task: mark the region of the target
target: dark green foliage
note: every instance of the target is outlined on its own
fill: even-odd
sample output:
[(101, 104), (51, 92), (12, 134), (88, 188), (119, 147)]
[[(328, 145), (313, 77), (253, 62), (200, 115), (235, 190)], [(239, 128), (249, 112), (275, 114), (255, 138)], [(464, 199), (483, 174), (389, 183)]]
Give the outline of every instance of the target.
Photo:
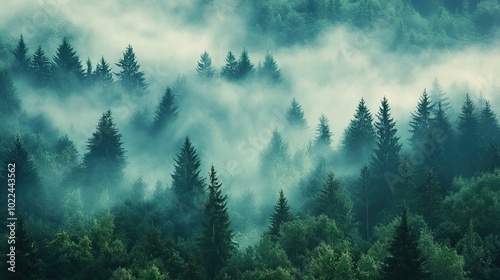
[[(87, 141), (87, 151), (83, 158), (86, 180), (91, 185), (86, 187), (92, 196), (96, 191), (100, 194), (105, 188), (116, 188), (116, 185), (123, 176), (123, 169), (126, 165), (125, 156), (125, 151), (121, 140), (121, 136), (113, 120), (111, 110), (107, 110), (101, 117), (96, 127), (96, 131), (92, 133), (92, 135)], [(100, 187), (95, 186), (100, 185)]]
[(458, 252), (464, 257), (465, 265), (465, 269), (467, 273), (471, 276), (471, 279), (494, 279), (494, 276), (489, 276), (487, 267), (491, 265), (487, 250), (483, 244), (483, 240), (474, 229), (472, 221), (470, 222), (468, 227), (464, 234), (462, 239), (457, 243), (456, 247)]
[(115, 64), (120, 68), (120, 72), (114, 74), (117, 75), (119, 84), (121, 85), (123, 89), (131, 93), (137, 94), (141, 94), (145, 92), (147, 85), (145, 81), (144, 72), (139, 70), (140, 66), (138, 62), (134, 51), (131, 45), (128, 45), (126, 49), (123, 53), (123, 57), (119, 59), (118, 63)]
[(370, 197), (372, 190), (370, 184), (370, 172), (368, 166), (363, 166), (360, 172), (360, 176), (358, 180), (359, 188), (359, 195), (362, 199), (363, 209), (360, 211), (363, 211), (363, 215), (364, 219), (362, 221), (365, 225), (364, 231), (365, 229), (366, 239), (368, 240), (370, 236), (370, 217), (371, 215), (369, 210), (370, 208), (370, 203), (371, 199)]
[(0, 116), (4, 116), (8, 117), (14, 115), (12, 114), (18, 113), (21, 109), (21, 104), (16, 92), (16, 90), (9, 72), (5, 70), (0, 70)]
[(239, 79), (244, 79), (253, 74), (254, 69), (254, 65), (251, 62), (249, 58), (248, 53), (246, 49), (244, 49), (241, 54), (237, 64), (237, 72), (236, 77)]
[(205, 51), (200, 55), (200, 59), (197, 63), (196, 72), (197, 70), (198, 77), (207, 79), (213, 77), (215, 73), (215, 69), (212, 65), (212, 61), (210, 55)]
[(271, 215), (270, 220), (271, 224), (269, 228), (269, 233), (271, 236), (280, 237), (280, 228), (283, 223), (290, 221), (293, 217), (290, 211), (290, 206), (289, 208), (288, 202), (284, 195), (283, 190), (280, 190), (279, 195), (279, 199), (274, 207), (274, 211)]
[(305, 128), (307, 124), (301, 106), (298, 101), (294, 98), (292, 99), (290, 107), (287, 112), (286, 118), (289, 124), (293, 127), (304, 129)]
[(97, 64), (94, 72), (93, 75), (94, 80), (96, 84), (104, 89), (108, 89), (113, 83), (113, 78), (110, 66), (102, 56), (101, 58)]
[(488, 151), (488, 147), (496, 143), (500, 143), (500, 127), (495, 113), (492, 109), (489, 101), (485, 101), (484, 106), (481, 111), (479, 117), (478, 131), (480, 143), (480, 149), (482, 158), (482, 162), (483, 161), (490, 156), (490, 151)]
[(41, 46), (39, 46), (33, 55), (30, 62), (30, 69), (34, 84), (37, 86), (43, 86), (47, 85), (51, 74), (51, 65)]
[(340, 180), (336, 179), (333, 173), (329, 173), (323, 185), (323, 187), (318, 197), (316, 213), (318, 215), (325, 215), (334, 220), (339, 228), (346, 230), (351, 226), (352, 212), (352, 203), (346, 192), (341, 187)]
[(411, 114), (412, 118), (410, 125), (411, 129), (408, 131), (412, 134), (410, 140), (413, 146), (413, 150), (420, 150), (427, 140), (430, 134), (431, 124), (432, 123), (431, 114), (433, 106), (430, 99), (425, 90), (420, 97), (420, 98), (415, 112)]
[(167, 87), (166, 91), (162, 96), (162, 98), (158, 105), (157, 110), (156, 108), (155, 116), (152, 127), (154, 134), (158, 133), (167, 126), (171, 124), (176, 118), (178, 114), (177, 107), (175, 103), (175, 96), (172, 91), (170, 87)]
[(418, 209), (417, 213), (422, 215), (427, 222), (431, 226), (435, 226), (437, 221), (438, 216), (438, 212), (440, 208), (441, 198), (440, 194), (442, 193), (434, 171), (432, 170), (426, 170), (423, 178), (420, 183), (416, 187), (415, 193)]
[(416, 280), (427, 279), (428, 275), (423, 266), (424, 262), (422, 255), (418, 246), (418, 239), (412, 228), (412, 227), (408, 220), (408, 208), (405, 206), (402, 212), (400, 222), (396, 229), (394, 236), (389, 245), (389, 255), (386, 259), (383, 269), (383, 275), (382, 279), (405, 279), (409, 280), (414, 279)]
[(80, 59), (76, 52), (70, 44), (65, 37), (56, 50), (56, 54), (53, 58), (53, 62), (54, 74), (57, 80), (55, 85), (62, 86), (70, 82), (82, 82), (84, 78), (84, 71), (83, 71)]
[(460, 174), (467, 177), (471, 177), (477, 171), (480, 164), (479, 141), (479, 123), (476, 114), (474, 104), (467, 93), (462, 107), (458, 122), (458, 147), (457, 151), (460, 162), (459, 169)]
[(262, 65), (258, 70), (258, 75), (266, 81), (272, 84), (274, 84), (280, 82), (282, 78), (280, 69), (279, 68), (276, 62), (273, 57), (270, 53), (266, 53), (263, 64)]
[(354, 117), (350, 122), (344, 133), (344, 136), (342, 140), (342, 148), (345, 155), (349, 160), (350, 162), (354, 162), (360, 164), (365, 164), (371, 157), (375, 143), (375, 130), (373, 126), (373, 118), (363, 99), (361, 99), (357, 107)]
[(224, 267), (227, 262), (234, 247), (233, 239), (233, 233), (230, 228), (230, 224), (227, 207), (227, 196), (222, 194), (220, 181), (219, 183), (216, 172), (213, 165), (212, 165), (209, 177), (210, 177), (210, 183), (208, 187), (208, 199), (205, 205), (205, 213), (208, 221), (204, 224), (203, 234), (199, 241), (199, 244), (206, 263), (206, 268), (210, 279), (214, 279), (214, 278), (222, 267)]
[(16, 47), (13, 52), (14, 58), (13, 62), (11, 67), (14, 73), (20, 75), (27, 75), (29, 70), (30, 64), (30, 59), (28, 55), (28, 49), (25, 43), (23, 36), (21, 35)]
[(225, 60), (225, 64), (222, 69), (221, 72), (221, 76), (230, 81), (234, 80), (238, 78), (238, 62), (235, 57), (231, 51), (229, 51), (226, 56)]
[(332, 141), (332, 134), (329, 127), (328, 120), (325, 115), (321, 115), (320, 120), (319, 118), (319, 123), (316, 130), (316, 137), (315, 142), (317, 146), (322, 147), (328, 147), (331, 145)]

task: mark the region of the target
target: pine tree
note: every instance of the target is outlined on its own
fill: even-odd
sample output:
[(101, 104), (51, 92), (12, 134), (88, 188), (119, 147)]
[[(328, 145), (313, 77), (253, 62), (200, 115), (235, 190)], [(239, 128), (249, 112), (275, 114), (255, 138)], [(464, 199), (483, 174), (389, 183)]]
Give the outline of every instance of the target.
[(289, 150), (287, 142), (283, 138), (280, 132), (276, 128), (272, 134), (270, 141), (265, 149), (261, 152), (261, 173), (270, 178), (275, 178), (284, 175), (286, 170), (287, 162), (289, 159)]
[(425, 89), (420, 98), (415, 112), (411, 114), (412, 118), (410, 125), (411, 129), (408, 131), (412, 134), (410, 140), (412, 144), (415, 151), (418, 151), (424, 148), (421, 146), (425, 145), (429, 138), (431, 131), (430, 132), (432, 122), (431, 115), (432, 110), (433, 106), (430, 99), (427, 94)]
[(28, 49), (25, 43), (23, 36), (21, 35), (16, 47), (13, 52), (14, 58), (12, 66), (12, 69), (15, 74), (24, 75), (28, 73), (30, 65), (30, 59), (28, 55)]
[(230, 81), (237, 79), (238, 75), (238, 63), (236, 59), (236, 58), (231, 51), (229, 51), (225, 59), (225, 64), (221, 71), (221, 76)]
[(57, 82), (62, 83), (67, 83), (67, 79), (75, 80), (80, 82), (83, 81), (84, 75), (80, 59), (66, 38), (64, 38), (60, 45), (59, 45), (57, 49), (56, 54), (53, 58), (53, 65), (54, 71), (60, 80)]
[(298, 101), (294, 98), (292, 99), (290, 107), (287, 112), (286, 118), (288, 122), (292, 127), (301, 128), (301, 129), (305, 128), (307, 124), (301, 106)]
[(198, 74), (198, 77), (204, 78), (208, 79), (213, 77), (215, 73), (215, 69), (212, 65), (212, 61), (210, 55), (205, 51), (200, 55), (200, 59), (197, 64), (196, 70)]
[(140, 94), (144, 93), (147, 87), (145, 80), (144, 73), (139, 70), (140, 66), (138, 62), (134, 51), (131, 45), (128, 45), (126, 49), (123, 53), (123, 56), (116, 65), (120, 68), (120, 72), (114, 74), (118, 76), (118, 81), (123, 88), (124, 89), (133, 93)]
[(428, 274), (424, 269), (423, 265), (424, 261), (418, 246), (418, 240), (416, 234), (414, 233), (408, 218), (408, 210), (406, 206), (404, 206), (401, 217), (401, 221), (396, 227), (394, 236), (389, 245), (389, 255), (386, 259), (383, 268), (382, 279), (392, 280), (391, 279), (397, 280), (402, 279), (410, 280), (414, 279), (416, 280), (427, 279)]
[(342, 229), (346, 230), (350, 228), (352, 216), (352, 203), (349, 198), (346, 192), (341, 188), (341, 184), (339, 180), (335, 177), (333, 173), (329, 173), (321, 191), (318, 197), (316, 214), (319, 215), (323, 214), (336, 221), (337, 225), (339, 225)]
[[(16, 210), (23, 214), (41, 216), (45, 205), (45, 194), (40, 177), (37, 171), (36, 165), (32, 157), (22, 142), (19, 136), (16, 136), (13, 144), (6, 152), (3, 157), (3, 161), (2, 180), (7, 183), (9, 178), (7, 176), (8, 172), (7, 168), (14, 168), (15, 180), (14, 184), (16, 203)], [(7, 206), (7, 187), (2, 189), (2, 200)]]
[(94, 81), (93, 68), (92, 63), (89, 57), (86, 62), (86, 69), (84, 75), (85, 82), (87, 85), (91, 85)]
[(274, 208), (274, 213), (272, 213), (270, 220), (271, 224), (269, 228), (269, 233), (271, 236), (278, 237), (281, 235), (279, 233), (281, 225), (286, 222), (291, 221), (293, 217), (292, 216), (288, 202), (284, 195), (283, 190), (280, 190), (279, 194), (279, 198)]
[(102, 56), (100, 60), (97, 64), (93, 74), (96, 84), (105, 89), (109, 89), (113, 83), (113, 78), (110, 66)]
[(278, 83), (281, 81), (282, 75), (281, 77), (281, 72), (276, 62), (271, 54), (267, 53), (266, 54), (264, 60), (264, 62), (261, 67), (259, 67), (258, 71), (258, 75), (266, 81), (273, 84)]
[(20, 112), (21, 107), (21, 103), (17, 95), (15, 87), (12, 79), (9, 73), (5, 70), (0, 70), (0, 115), (11, 116), (15, 114), (16, 112)]
[(51, 76), (51, 69), (49, 60), (45, 54), (41, 46), (39, 46), (33, 55), (30, 62), (30, 69), (35, 85), (40, 86), (44, 86), (48, 84), (48, 81)]
[(480, 164), (479, 149), (478, 142), (479, 144), (479, 125), (475, 110), (475, 106), (467, 93), (462, 107), (458, 122), (458, 145), (460, 168), (459, 167), (460, 174), (467, 177), (471, 177), (477, 171)]
[[(433, 104), (436, 104), (441, 103), (442, 109), (446, 115), (451, 113), (451, 107), (449, 101), (449, 99), (443, 89), (439, 81), (436, 76), (434, 79), (430, 93), (430, 99)], [(438, 109), (435, 106), (434, 109)]]
[(441, 192), (439, 184), (436, 175), (433, 170), (429, 169), (425, 171), (424, 177), (421, 183), (417, 185), (415, 194), (418, 207), (418, 213), (422, 215), (428, 224), (432, 227), (436, 225), (437, 219), (438, 210), (440, 206), (441, 198), (440, 194)]
[(220, 269), (224, 267), (228, 260), (234, 247), (233, 238), (233, 232), (230, 228), (230, 222), (227, 207), (227, 195), (222, 195), (221, 184), (218, 179), (213, 164), (209, 175), (210, 179), (210, 183), (208, 187), (208, 199), (205, 205), (205, 213), (207, 218), (207, 222), (204, 226), (203, 234), (199, 241), (199, 245), (205, 260), (209, 279), (214, 279), (220, 270)]
[(186, 137), (180, 152), (175, 160), (174, 172), (171, 176), (173, 181), (172, 186), (174, 192), (182, 207), (188, 209), (197, 209), (198, 206), (204, 194), (204, 180), (200, 175), (200, 167), (201, 163), (199, 157), (195, 148), (188, 137)]
[(356, 110), (354, 117), (350, 122), (344, 133), (342, 144), (343, 151), (348, 159), (352, 162), (363, 163), (367, 162), (370, 158), (375, 144), (375, 130), (373, 126), (373, 118), (363, 99), (361, 99)]
[(319, 123), (317, 129), (317, 133), (315, 141), (317, 146), (324, 147), (328, 147), (331, 145), (332, 139), (332, 134), (329, 127), (328, 120), (324, 114), (322, 114), (319, 120)]
[[(123, 169), (126, 165), (125, 156), (125, 151), (121, 140), (121, 136), (113, 120), (111, 110), (107, 110), (101, 117), (96, 127), (96, 130), (87, 141), (87, 152), (84, 156), (83, 161), (86, 173), (86, 178), (91, 185), (98, 184), (104, 187), (112, 187), (116, 188), (115, 184), (117, 184), (123, 175)], [(91, 186), (91, 192), (96, 191)]]
[(396, 136), (397, 132), (396, 123), (391, 116), (388, 100), (384, 97), (381, 103), (381, 105), (377, 114), (377, 120), (375, 124), (375, 128), (377, 135), (377, 141), (371, 163), (371, 171), (376, 181), (376, 187), (377, 189), (375, 193), (376, 207), (372, 211), (377, 211), (386, 206), (386, 204), (389, 200), (391, 193), (390, 191), (394, 183), (391, 179), (398, 175), (398, 167), (400, 162), (399, 157), (399, 153), (402, 146), (398, 143), (400, 138)]
[(478, 130), (482, 154), (484, 154), (490, 144), (494, 142), (500, 143), (500, 127), (495, 113), (492, 109), (489, 101), (486, 101), (483, 108), (480, 113), (479, 120), (479, 125)]
[(237, 68), (237, 78), (240, 79), (244, 79), (251, 75), (252, 74), (254, 70), (254, 66), (251, 62), (249, 58), (248, 53), (246, 49), (245, 48), (242, 52), (238, 61)]
[(157, 133), (161, 131), (164, 127), (172, 123), (178, 115), (177, 108), (175, 104), (175, 96), (172, 91), (170, 87), (167, 88), (161, 99), (160, 103), (159, 103), (155, 113), (155, 117), (152, 125), (153, 133)]

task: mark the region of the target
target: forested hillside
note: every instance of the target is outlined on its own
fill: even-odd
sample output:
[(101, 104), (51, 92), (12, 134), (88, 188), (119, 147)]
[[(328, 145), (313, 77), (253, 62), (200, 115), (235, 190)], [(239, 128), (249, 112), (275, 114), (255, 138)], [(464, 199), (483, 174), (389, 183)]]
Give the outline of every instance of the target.
[(178, 3), (91, 0), (84, 6), (69, 1), (7, 4), (10, 12), (0, 11), (0, 161), (2, 229), (0, 247), (3, 257), (0, 279), (435, 279), (500, 279), (500, 126), (497, 115), (500, 107), (500, 53), (499, 49), (500, 2), (491, 0), (429, 1), (388, 0), (190, 1)]

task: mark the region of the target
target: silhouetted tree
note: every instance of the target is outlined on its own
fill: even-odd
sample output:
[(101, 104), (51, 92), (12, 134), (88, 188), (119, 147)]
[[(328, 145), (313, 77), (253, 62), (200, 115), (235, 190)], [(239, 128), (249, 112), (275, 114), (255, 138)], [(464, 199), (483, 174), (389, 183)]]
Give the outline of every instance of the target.
[(266, 53), (263, 64), (262, 65), (258, 70), (258, 75), (265, 80), (270, 83), (277, 83), (281, 81), (282, 75), (281, 77), (281, 72), (276, 62), (271, 54), (267, 53)]
[(389, 245), (389, 256), (385, 259), (385, 263), (383, 267), (383, 275), (382, 279), (393, 280), (399, 279), (416, 280), (427, 279), (428, 275), (423, 266), (424, 262), (418, 244), (418, 239), (409, 222), (408, 214), (408, 210), (406, 206), (404, 206), (401, 216), (401, 221), (396, 227), (394, 236)]
[(279, 199), (274, 207), (274, 211), (271, 215), (270, 220), (271, 224), (269, 228), (269, 233), (271, 236), (278, 237), (281, 235), (279, 233), (281, 225), (286, 222), (291, 221), (293, 217), (290, 211), (290, 206), (289, 208), (288, 202), (284, 195), (283, 190), (280, 190), (279, 195)]
[(492, 109), (489, 101), (486, 101), (481, 111), (479, 116), (478, 131), (480, 142), (481, 155), (486, 155), (486, 151), (491, 143), (495, 142), (500, 144), (500, 127), (495, 113)]
[(30, 69), (35, 85), (39, 86), (43, 86), (47, 85), (51, 74), (51, 65), (41, 46), (39, 46), (33, 55), (30, 62)]
[(317, 208), (316, 214), (319, 215), (323, 214), (336, 221), (337, 225), (344, 230), (349, 229), (352, 216), (352, 203), (349, 198), (346, 192), (341, 188), (341, 184), (339, 180), (335, 177), (333, 173), (329, 173), (321, 191), (318, 197)]
[(276, 128), (272, 134), (270, 141), (266, 148), (262, 151), (261, 156), (261, 173), (268, 177), (272, 178), (276, 178), (277, 175), (284, 175), (289, 157), (289, 151), (287, 142), (283, 138), (280, 132)]
[(242, 52), (238, 61), (237, 68), (237, 78), (240, 79), (244, 79), (246, 78), (253, 73), (254, 69), (254, 65), (251, 62), (249, 58), (248, 53), (246, 49), (245, 48)]
[(321, 115), (318, 126), (317, 127), (317, 132), (315, 141), (317, 146), (324, 147), (328, 147), (331, 145), (332, 139), (331, 140), (332, 135), (328, 122), (328, 120), (325, 115)]
[(83, 71), (80, 59), (76, 52), (65, 37), (56, 50), (56, 54), (53, 58), (53, 63), (52, 63), (56, 80), (56, 84), (61, 87), (65, 88), (72, 85), (71, 83), (78, 82), (82, 82), (84, 78), (84, 71)]
[(178, 112), (177, 111), (177, 107), (175, 104), (175, 96), (169, 86), (167, 88), (156, 110), (152, 128), (153, 129), (153, 133), (157, 133), (162, 130), (165, 126), (169, 125), (177, 116)]
[(471, 177), (478, 169), (480, 163), (479, 142), (479, 125), (475, 110), (475, 106), (467, 93), (462, 107), (458, 122), (458, 147), (460, 167), (460, 174), (467, 177)]
[(226, 56), (225, 60), (225, 64), (222, 69), (221, 72), (221, 76), (228, 80), (233, 80), (237, 79), (238, 75), (238, 62), (235, 57), (231, 51), (229, 51)]
[(197, 64), (196, 70), (199, 77), (204, 78), (211, 78), (213, 77), (215, 73), (215, 69), (212, 65), (212, 61), (210, 55), (205, 51), (200, 55), (200, 59)]
[(205, 212), (207, 221), (204, 225), (203, 233), (199, 241), (199, 245), (206, 262), (206, 268), (208, 273), (209, 279), (215, 279), (215, 276), (218, 274), (219, 270), (225, 266), (234, 248), (233, 237), (233, 232), (230, 228), (230, 222), (227, 207), (227, 195), (222, 195), (221, 184), (218, 179), (213, 164), (209, 175), (210, 179), (210, 183), (208, 187), (208, 199), (205, 205)]
[[(434, 78), (432, 85), (432, 87), (430, 93), (430, 101), (434, 104), (442, 103), (441, 104), (442, 109), (446, 115), (450, 114), (451, 112), (451, 106), (449, 102), (449, 99), (443, 89), (438, 79)], [(434, 110), (438, 109), (434, 106)]]
[(127, 91), (138, 94), (142, 94), (146, 89), (147, 85), (145, 81), (144, 73), (139, 70), (140, 66), (138, 62), (134, 51), (131, 45), (128, 45), (126, 49), (123, 53), (123, 56), (116, 65), (120, 68), (120, 72), (114, 74), (118, 76), (118, 81), (123, 88)]
[(290, 107), (287, 112), (286, 118), (288, 122), (292, 127), (301, 128), (305, 128), (306, 126), (306, 120), (300, 104), (299, 103), (295, 98), (292, 99)]
[(88, 85), (90, 85), (94, 82), (93, 67), (92, 63), (89, 57), (86, 61), (86, 67), (84, 75), (85, 83)]
[(370, 159), (375, 143), (375, 130), (373, 126), (373, 118), (363, 99), (361, 99), (357, 107), (354, 117), (350, 122), (344, 133), (344, 137), (342, 141), (342, 145), (343, 151), (347, 158), (352, 162), (365, 163)]
[(420, 98), (415, 112), (411, 114), (412, 118), (410, 124), (411, 129), (408, 131), (412, 134), (410, 140), (413, 146), (413, 150), (419, 150), (425, 143), (430, 135), (430, 130), (432, 121), (431, 114), (433, 106), (430, 99), (427, 94), (425, 89)]
[(93, 74), (96, 84), (105, 89), (109, 89), (109, 88), (113, 83), (113, 78), (110, 66), (102, 56), (101, 58), (97, 64), (95, 70)]
[(11, 68), (12, 66), (13, 73), (21, 75), (24, 75), (28, 74), (29, 69), (30, 65), (30, 59), (28, 55), (28, 49), (25, 43), (23, 36), (21, 35), (16, 47), (13, 52), (14, 59)]

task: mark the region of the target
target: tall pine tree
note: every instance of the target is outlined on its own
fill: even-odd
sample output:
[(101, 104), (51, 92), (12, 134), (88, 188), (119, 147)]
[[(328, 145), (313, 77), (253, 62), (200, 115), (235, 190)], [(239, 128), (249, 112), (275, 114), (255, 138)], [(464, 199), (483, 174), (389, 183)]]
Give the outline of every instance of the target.
[(248, 53), (246, 49), (245, 48), (242, 52), (238, 61), (237, 68), (237, 78), (240, 79), (244, 79), (251, 75), (252, 74), (254, 70), (254, 66), (251, 62), (249, 58)]
[(304, 112), (302, 110), (301, 106), (298, 101), (294, 98), (292, 99), (290, 107), (287, 112), (286, 117), (287, 120), (290, 125), (295, 128), (301, 128), (301, 129), (305, 128), (307, 124), (304, 116)]
[(140, 71), (140, 65), (137, 60), (135, 53), (131, 45), (128, 45), (126, 49), (123, 53), (123, 57), (119, 59), (118, 63), (115, 64), (120, 68), (120, 72), (114, 74), (118, 76), (118, 81), (124, 90), (137, 94), (141, 94), (145, 92), (147, 86), (144, 75), (144, 72)]
[(360, 164), (364, 164), (368, 162), (372, 154), (375, 143), (375, 130), (373, 126), (373, 120), (372, 115), (366, 105), (364, 99), (361, 99), (357, 107), (354, 117), (350, 122), (344, 133), (344, 136), (342, 142), (342, 148), (345, 155), (350, 162), (354, 162)]
[(431, 115), (433, 106), (429, 97), (425, 89), (420, 98), (415, 112), (411, 114), (412, 118), (410, 124), (411, 129), (408, 131), (412, 134), (410, 140), (414, 150), (419, 151), (425, 148), (421, 147), (428, 141), (431, 131), (430, 132), (432, 122)]
[(328, 123), (328, 120), (324, 114), (322, 114), (319, 120), (319, 123), (317, 127), (317, 132), (315, 142), (317, 146), (322, 147), (328, 147), (331, 145), (332, 139), (332, 134), (330, 130), (330, 127)]
[(229, 51), (226, 56), (225, 60), (225, 64), (222, 69), (221, 72), (221, 76), (230, 81), (232, 81), (238, 78), (238, 62), (235, 57), (231, 51)]
[(290, 211), (290, 206), (289, 208), (288, 202), (284, 194), (283, 190), (280, 190), (279, 195), (278, 201), (274, 207), (274, 211), (271, 215), (270, 220), (271, 224), (269, 228), (269, 234), (274, 237), (279, 237), (280, 235), (279, 231), (282, 224), (286, 222), (291, 221), (293, 217)]
[(73, 86), (75, 82), (82, 82), (84, 78), (84, 73), (80, 59), (76, 52), (70, 44), (65, 37), (56, 50), (56, 54), (53, 58), (53, 63), (52, 63), (56, 80), (56, 85), (62, 88), (66, 88), (70, 86)]
[(316, 214), (320, 215), (323, 214), (336, 221), (337, 225), (344, 230), (348, 230), (351, 226), (352, 212), (352, 203), (349, 197), (345, 191), (341, 188), (341, 184), (339, 180), (335, 177), (333, 173), (329, 173), (321, 191), (318, 197), (317, 205)]
[(382, 273), (382, 279), (393, 280), (391, 279), (398, 280), (402, 279), (409, 280), (416, 280), (427, 279), (428, 275), (424, 268), (424, 261), (418, 245), (418, 239), (412, 228), (411, 224), (409, 223), (408, 210), (406, 206), (404, 206), (401, 216), (401, 221), (396, 227), (394, 236), (389, 245), (389, 255), (385, 260)]
[(258, 70), (258, 75), (263, 79), (269, 83), (273, 84), (278, 83), (280, 82), (282, 77), (281, 72), (276, 62), (271, 54), (267, 53), (266, 53), (263, 64), (262, 65)]
[(200, 55), (200, 59), (197, 64), (196, 71), (197, 71), (198, 77), (208, 79), (213, 77), (215, 73), (215, 69), (212, 65), (212, 61), (210, 55), (205, 51)]
[(25, 43), (23, 36), (21, 35), (16, 47), (13, 52), (14, 59), (11, 67), (14, 73), (20, 75), (25, 75), (28, 73), (30, 65), (30, 59), (28, 55), (28, 49)]
[(203, 233), (199, 241), (199, 245), (206, 262), (206, 268), (209, 279), (215, 279), (218, 273), (226, 264), (234, 248), (233, 237), (233, 232), (230, 228), (230, 222), (227, 207), (227, 196), (222, 194), (221, 188), (221, 184), (218, 179), (213, 164), (209, 175), (210, 179), (210, 183), (208, 187), (208, 199), (205, 205), (205, 212), (207, 221), (204, 225)]
[(41, 46), (38, 46), (37, 50), (36, 50), (31, 59), (30, 64), (30, 70), (33, 81), (36, 86), (44, 86), (48, 85), (49, 78), (51, 77), (51, 65), (49, 60), (45, 54)]
[(458, 149), (459, 163), (460, 161), (459, 170), (460, 174), (467, 177), (472, 177), (480, 165), (479, 140), (479, 123), (476, 114), (474, 105), (469, 94), (467, 94), (462, 107), (458, 122)]
[(175, 96), (172, 91), (170, 87), (167, 88), (161, 99), (160, 103), (159, 103), (155, 113), (155, 117), (153, 122), (152, 129), (153, 134), (159, 133), (165, 126), (167, 126), (173, 122), (177, 116), (178, 112), (177, 111), (177, 107), (175, 104)]
[(104, 58), (103, 55), (97, 64), (94, 72), (93, 75), (95, 82), (97, 85), (104, 89), (108, 89), (112, 86), (113, 82), (113, 77), (110, 66)]
[(492, 109), (489, 101), (486, 101), (480, 113), (479, 118), (479, 125), (478, 130), (480, 142), (480, 147), (482, 155), (486, 155), (486, 151), (491, 143), (500, 143), (500, 127), (495, 113)]

